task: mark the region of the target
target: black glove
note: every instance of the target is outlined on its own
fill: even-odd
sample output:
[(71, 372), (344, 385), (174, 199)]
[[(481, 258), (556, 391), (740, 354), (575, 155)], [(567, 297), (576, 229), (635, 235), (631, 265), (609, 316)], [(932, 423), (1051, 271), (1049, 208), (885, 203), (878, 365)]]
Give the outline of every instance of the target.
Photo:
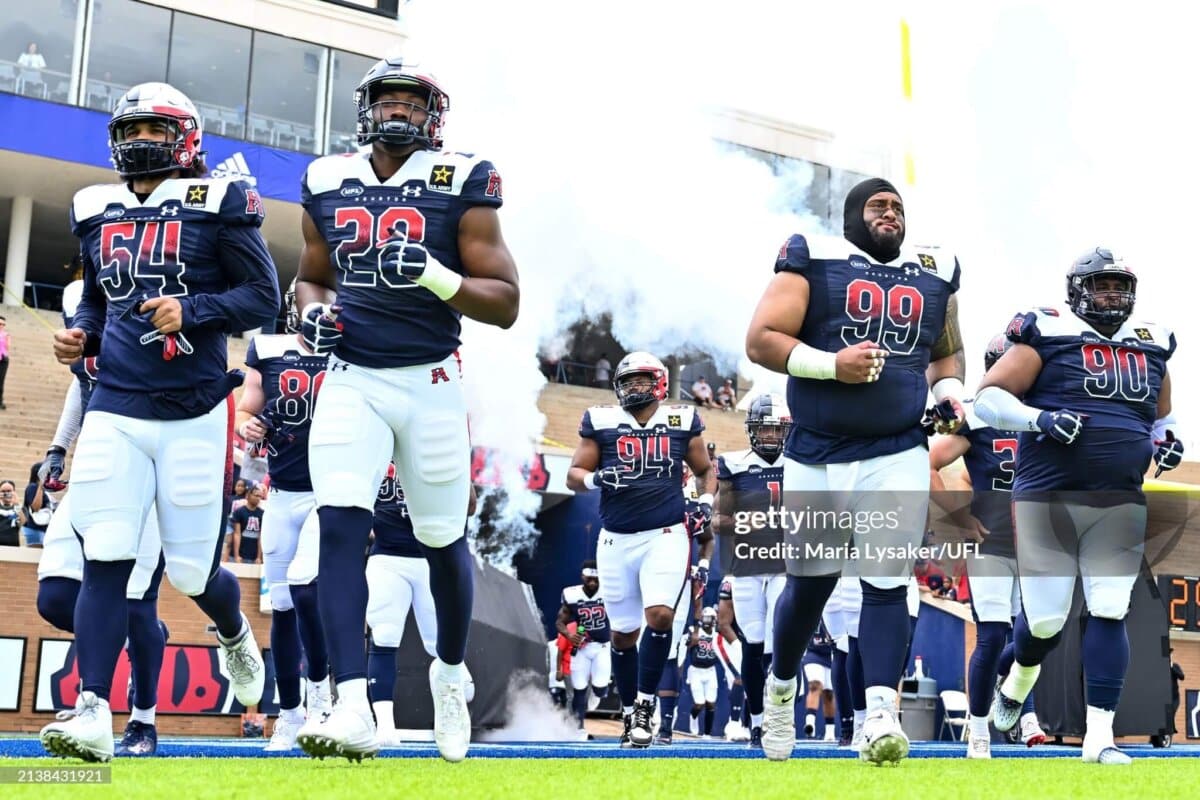
[(698, 589), (703, 590), (707, 585), (709, 577), (709, 567), (697, 565), (692, 568), (692, 579)]
[(1183, 443), (1176, 439), (1173, 432), (1169, 430), (1165, 434), (1165, 439), (1155, 441), (1156, 448), (1154, 459), (1158, 467), (1155, 473), (1155, 479), (1163, 472), (1175, 469), (1181, 462), (1184, 449)]
[(47, 452), (44, 460), (38, 472), (39, 479), (43, 484), (46, 490), (54, 492), (60, 491), (65, 488), (66, 484), (60, 480), (65, 468), (65, 460), (66, 450), (59, 446), (52, 446)]
[(964, 425), (958, 428), (953, 427), (959, 420), (958, 412), (960, 407), (956, 407), (954, 399), (947, 398), (931, 408), (927, 409), (921, 423), (922, 430), (928, 436), (932, 436), (936, 433), (950, 433), (963, 432)]
[(1037, 420), (1037, 425), (1043, 432), (1043, 436), (1048, 436), (1065, 445), (1070, 445), (1077, 439), (1081, 432), (1084, 424), (1085, 415), (1065, 409), (1054, 411), (1042, 411)]
[(712, 505), (705, 503), (695, 503), (690, 509), (685, 512), (684, 524), (689, 535), (694, 536), (702, 532), (705, 527), (711, 523), (712, 515)]

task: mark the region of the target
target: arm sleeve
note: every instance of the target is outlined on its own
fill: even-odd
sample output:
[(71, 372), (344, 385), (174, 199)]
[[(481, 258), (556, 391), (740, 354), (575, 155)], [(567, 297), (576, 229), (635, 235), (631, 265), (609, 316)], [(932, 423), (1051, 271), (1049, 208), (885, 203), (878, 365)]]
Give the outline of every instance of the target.
[(74, 379), (68, 388), (60, 418), (52, 441), (52, 445), (68, 450), (76, 439), (81, 428), (83, 412), (79, 379)]
[(1008, 391), (997, 386), (989, 386), (981, 390), (975, 399), (974, 404), (976, 415), (986, 424), (998, 430), (1009, 431), (1024, 431), (1035, 432), (1040, 430), (1037, 424), (1037, 420), (1043, 410), (1028, 406)]
[(85, 248), (80, 252), (84, 269), (83, 287), (82, 294), (71, 323), (72, 327), (85, 331), (87, 338), (83, 353), (84, 357), (99, 355), (101, 338), (107, 309), (107, 299), (99, 285), (97, 270)]
[(781, 247), (776, 259), (774, 268), (774, 272), (791, 272), (803, 275), (807, 275), (811, 267), (808, 243), (804, 236), (799, 234), (793, 234)]

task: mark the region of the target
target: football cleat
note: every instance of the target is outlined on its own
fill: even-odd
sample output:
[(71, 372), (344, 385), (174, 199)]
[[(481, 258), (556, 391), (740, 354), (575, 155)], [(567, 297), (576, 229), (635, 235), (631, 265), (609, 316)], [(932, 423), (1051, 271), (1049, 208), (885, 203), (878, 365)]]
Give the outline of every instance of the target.
[(725, 727), (724, 737), (727, 741), (734, 742), (744, 742), (749, 740), (749, 731), (737, 721), (728, 721)]
[(671, 745), (673, 741), (672, 731), (664, 731), (660, 729), (654, 738), (654, 744), (659, 745)]
[(434, 731), (435, 741), (444, 760), (454, 763), (462, 761), (466, 757), (470, 742), (471, 728), (469, 712), (465, 695), (465, 682), (445, 679), (441, 678), (441, 667), (444, 666), (440, 659), (434, 659), (429, 669), (429, 680), (435, 708)]
[(155, 725), (131, 720), (127, 723), (121, 742), (116, 747), (115, 756), (121, 756), (144, 757), (156, 755), (157, 746), (157, 733)]
[(1002, 685), (997, 687), (993, 699), (990, 716), (993, 724), (998, 731), (1006, 732), (1012, 729), (1017, 723), (1021, 715), (1023, 700), (1019, 700), (1009, 697), (1002, 692)]
[(763, 740), (762, 727), (756, 726), (750, 730), (750, 736), (748, 742), (748, 748), (753, 749), (763, 749)]
[(1036, 715), (1032, 713), (1021, 715), (1019, 727), (1021, 741), (1028, 747), (1044, 744), (1047, 738), (1038, 721)]
[(635, 703), (631, 726), (629, 730), (629, 737), (631, 745), (636, 748), (646, 748), (651, 745), (653, 738), (653, 718), (656, 704), (651, 700), (645, 700)]
[(364, 758), (374, 758), (379, 749), (374, 721), (369, 711), (364, 715), (347, 706), (337, 704), (332, 711), (309, 719), (297, 732), (297, 743), (306, 754), (322, 759), (328, 756), (340, 756), (359, 763)]
[(77, 758), (91, 762), (108, 762), (114, 755), (114, 739), (112, 733), (112, 716), (109, 707), (91, 691), (80, 693), (74, 710), (60, 711), (56, 716), (56, 721), (47, 725), (41, 730), (40, 739), (43, 746), (50, 754), (64, 758)]
[(1112, 744), (1101, 747), (1097, 752), (1089, 748), (1086, 737), (1085, 738), (1081, 760), (1085, 763), (1095, 763), (1110, 766), (1126, 766), (1132, 763), (1131, 757)]
[(700, 727), (699, 716), (691, 716), (689, 722), (689, 733), (694, 736), (699, 736), (700, 732)]
[[(769, 760), (782, 761), (789, 759), (795, 746), (796, 736), (794, 717), (796, 688), (795, 681), (790, 682), (790, 690), (786, 684), (779, 688), (772, 673), (768, 678), (764, 696), (764, 713), (762, 731), (763, 750)], [(785, 690), (781, 695), (780, 689)]]
[(906, 757), (909, 751), (909, 739), (900, 726), (895, 711), (889, 708), (880, 708), (868, 714), (863, 726), (863, 742), (860, 758), (876, 765), (887, 763), (897, 763)]
[(815, 735), (816, 727), (816, 719), (814, 714), (806, 714), (803, 731), (806, 738), (811, 738)]
[(633, 747), (631, 739), (632, 717), (631, 713), (623, 716), (623, 731), (619, 740), (619, 748), (626, 749)]
[(857, 723), (853, 730), (852, 736), (848, 743), (852, 751), (857, 753), (861, 753), (864, 743), (863, 725)]
[(969, 759), (991, 759), (990, 737), (969, 735), (966, 756)]
[(275, 721), (270, 739), (263, 752), (286, 752), (295, 749), (297, 741), (297, 736), (304, 724), (304, 720), (292, 718), (281, 714)]
[(261, 701), (264, 689), (265, 673), (264, 663), (253, 633), (247, 620), (243, 614), (243, 634), (236, 642), (229, 644), (220, 641), (218, 637), (220, 655), (225, 671), (229, 674), (236, 698), (245, 707), (255, 706)]
[(320, 681), (306, 681), (306, 703), (307, 717), (311, 719), (332, 711), (333, 704), (331, 696), (330, 678), (328, 675)]

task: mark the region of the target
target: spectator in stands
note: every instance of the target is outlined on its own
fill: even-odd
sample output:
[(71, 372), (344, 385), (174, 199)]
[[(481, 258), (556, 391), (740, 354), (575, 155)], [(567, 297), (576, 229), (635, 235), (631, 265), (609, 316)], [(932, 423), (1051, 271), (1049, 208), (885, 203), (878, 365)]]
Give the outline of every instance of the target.
[(597, 387), (602, 388), (611, 388), (610, 384), (612, 367), (606, 352), (601, 354), (594, 366), (594, 382)]
[(36, 70), (41, 70), (46, 68), (46, 63), (44, 58), (38, 51), (38, 45), (34, 42), (30, 42), (27, 47), (27, 50), (19, 56), (17, 62), (19, 66), (25, 69)]
[(43, 462), (36, 462), (31, 467), (28, 483), (24, 493), (24, 508), (25, 520), (23, 528), (26, 547), (41, 547), (54, 509), (53, 499), (46, 493), (38, 474)]
[(259, 486), (247, 491), (244, 505), (232, 514), (234, 524), (233, 541), (233, 549), (239, 562), (244, 564), (261, 563), (262, 555), (260, 544), (261, 523), (264, 511), (261, 505), (263, 495)]
[(708, 408), (713, 408), (713, 392), (705, 377), (701, 375), (693, 384), (691, 388), (691, 394), (696, 405)]
[(726, 379), (723, 384), (716, 392), (716, 405), (726, 411), (732, 411), (736, 403), (736, 393), (731, 379)]
[(20, 546), (20, 530), (24, 523), (24, 514), (22, 508), (18, 505), (14, 481), (9, 480), (0, 481), (0, 545), (9, 546)]
[(6, 406), (3, 401), (4, 385), (9, 363), (11, 344), (10, 336), (7, 330), (7, 324), (5, 316), (0, 316), (0, 410), (5, 410)]
[(245, 504), (245, 498), (248, 489), (251, 485), (244, 479), (239, 477), (234, 484), (229, 506), (230, 514), (227, 519), (225, 553), (224, 560), (232, 561), (235, 557), (233, 547), (233, 532), (234, 528), (233, 513)]

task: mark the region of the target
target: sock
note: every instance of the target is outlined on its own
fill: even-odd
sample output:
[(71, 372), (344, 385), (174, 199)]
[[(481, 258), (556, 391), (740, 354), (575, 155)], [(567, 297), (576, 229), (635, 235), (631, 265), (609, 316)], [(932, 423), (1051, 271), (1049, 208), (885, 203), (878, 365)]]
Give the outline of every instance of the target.
[(377, 735), (386, 735), (395, 731), (394, 708), (394, 703), (392, 699), (386, 700), (377, 700), (372, 702), (372, 708), (375, 716), (377, 728)]
[(1033, 636), (1023, 611), (1015, 620), (1013, 633), (1014, 645), (1014, 669), (1019, 666), (1030, 667), (1040, 665), (1049, 653), (1054, 649), (1061, 637), (1061, 629), (1050, 638), (1041, 638)]
[(368, 682), (372, 704), (382, 701), (392, 702), (394, 695), (394, 688), (397, 672), (396, 660), (398, 648), (377, 645), (372, 638), (368, 658)]
[(703, 732), (705, 736), (711, 736), (715, 714), (713, 708), (706, 706), (704, 710)]
[(1082, 645), (1082, 660), (1085, 674), (1086, 700), (1088, 707), (1114, 712), (1119, 702), (1130, 657), (1125, 621), (1089, 616), (1086, 621)]
[(337, 682), (338, 704), (346, 706), (357, 711), (370, 707), (367, 692), (367, 681), (364, 677)]
[(587, 688), (580, 690), (575, 690), (572, 697), (572, 708), (578, 720), (581, 727), (583, 726), (586, 718), (588, 695)]
[(865, 687), (898, 687), (904, 668), (904, 654), (908, 644), (909, 618), (907, 607), (907, 586), (884, 589), (876, 587), (860, 578), (862, 589), (862, 605), (858, 638)]
[(136, 562), (132, 559), (113, 562), (92, 561), (85, 558), (82, 582), (75, 610), (76, 652), (82, 691), (89, 691), (105, 702), (109, 700), (113, 675), (128, 629), (128, 606), (126, 596), (128, 580)]
[(805, 713), (804, 730), (807, 734), (810, 729), (815, 733), (816, 723), (816, 708), (805, 707)]
[(192, 598), (195, 603), (215, 624), (219, 635), (224, 637), (227, 642), (235, 639), (241, 634), (243, 619), (240, 609), (241, 592), (237, 579), (226, 568), (218, 568), (209, 580), (203, 593)]
[(865, 708), (863, 709), (855, 709), (853, 713), (853, 730), (856, 731), (861, 730), (866, 718), (867, 712)]
[(164, 631), (157, 618), (156, 599), (143, 600), (127, 600), (128, 616), (128, 652), (130, 661), (134, 695), (134, 710), (141, 709), (148, 711), (150, 720), (138, 719), (148, 724), (154, 724), (154, 710), (157, 704), (158, 683), (164, 656), (165, 644)]
[(464, 661), (471, 619), (474, 593), (474, 566), (465, 535), (443, 548), (432, 548), (420, 543), (420, 548), (428, 563), (430, 575), (430, 588), (434, 601), (437, 624), (437, 655), (447, 665), (458, 665)]
[(852, 719), (853, 709), (847, 672), (848, 654), (835, 647), (833, 654), (832, 678), (836, 709), (840, 721), (839, 730), (839, 735), (844, 738), (852, 733)]
[(135, 721), (147, 725), (155, 726), (156, 712), (156, 707), (152, 706), (144, 709), (136, 706), (130, 711), (130, 721)]
[(270, 633), (270, 639), (275, 671), (275, 677), (279, 695), (280, 708), (297, 708), (301, 702), (301, 685), (300, 664), (302, 656), (296, 610), (294, 608), (283, 611), (273, 609)]
[[(908, 637), (904, 656), (901, 662), (901, 675), (907, 674), (907, 667), (911, 660), (913, 644), (915, 637), (915, 633), (918, 622), (918, 617), (914, 616), (909, 616), (909, 622)], [(906, 588), (906, 607), (907, 605), (907, 586)]]
[(763, 716), (762, 712), (757, 714), (751, 714), (751, 726), (761, 728), (763, 723)]
[(673, 730), (675, 714), (678, 698), (676, 694), (669, 694), (665, 695), (661, 695), (659, 699), (661, 724), (660, 725), (660, 732), (664, 732), (669, 736)]
[(1022, 716), (1029, 715), (1033, 715), (1036, 719), (1035, 693), (1031, 691), (1024, 700), (1022, 707)]
[(971, 738), (980, 738), (990, 740), (989, 722), (989, 718), (987, 714), (980, 716), (971, 713), (969, 717), (968, 726), (969, 733)]
[(820, 621), (823, 609), (836, 584), (837, 577), (814, 577), (804, 578), (788, 575), (783, 589), (776, 603), (774, 623), (772, 673), (780, 682), (795, 679), (805, 650)]
[(623, 708), (628, 709), (630, 714), (635, 701), (638, 689), (638, 651), (636, 645), (625, 650), (611, 649), (613, 673)]
[(863, 672), (862, 656), (858, 637), (849, 637), (849, 649), (847, 663), (848, 688), (850, 693), (851, 707), (854, 712), (866, 709), (866, 698), (865, 694), (866, 684)]
[(742, 684), (736, 684), (730, 689), (729, 698), (729, 720), (741, 723), (742, 710), (745, 699), (745, 690)]
[(303, 585), (294, 585), (289, 587), (294, 607), (296, 611), (298, 628), (307, 663), (307, 679), (317, 683), (328, 676), (328, 654), (320, 617), (319, 604), (318, 581)]
[(319, 572), (321, 584), (337, 590), (320, 592), (318, 596), (321, 622), (340, 697), (343, 685), (359, 680), (363, 682), (362, 705), (366, 705), (366, 652), (364, 630), (368, 594), (364, 563), (373, 518), (370, 510), (353, 507), (319, 507), (318, 514), (320, 525)]
[(285, 719), (291, 722), (303, 723), (305, 720), (305, 714), (304, 709), (299, 707), (293, 708), (281, 707), (278, 717), (281, 719)]
[(893, 686), (868, 686), (865, 693), (868, 713), (880, 709), (886, 709), (895, 713), (897, 709), (898, 692)]
[(1004, 642), (1010, 627), (1007, 622), (979, 622), (976, 626), (976, 644), (970, 659), (968, 673), (969, 714), (987, 718), (994, 690), (997, 673), (997, 664), (1004, 648)]
[(746, 699), (746, 704), (751, 714), (761, 716), (763, 712), (763, 693), (766, 675), (762, 661), (764, 643), (743, 643), (742, 677)]
[(1115, 714), (1115, 710), (1101, 709), (1089, 704), (1086, 709), (1085, 743), (1089, 745), (1095, 743), (1101, 749), (1106, 746), (1114, 746), (1113, 727), (1113, 721)]
[(37, 609), (40, 616), (47, 622), (59, 630), (74, 633), (74, 620), (76, 603), (81, 585), (80, 581), (63, 577), (48, 577), (38, 582)]
[(672, 637), (672, 629), (658, 630), (647, 625), (643, 630), (638, 647), (638, 669), (637, 690), (640, 699), (653, 699), (656, 695), (669, 653)]

